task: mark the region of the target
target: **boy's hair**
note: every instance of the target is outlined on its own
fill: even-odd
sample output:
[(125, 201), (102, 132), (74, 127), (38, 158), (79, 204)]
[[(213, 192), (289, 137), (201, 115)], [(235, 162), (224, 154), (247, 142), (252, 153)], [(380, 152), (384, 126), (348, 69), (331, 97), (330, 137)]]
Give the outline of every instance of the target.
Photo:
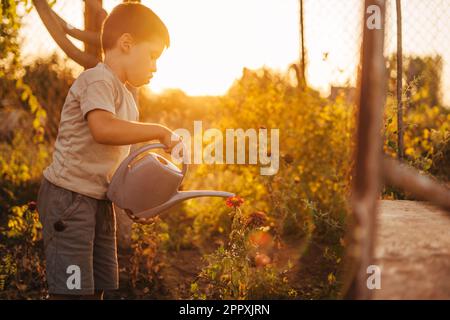
[(133, 2), (128, 2), (117, 5), (108, 16), (102, 24), (101, 43), (103, 52), (110, 49), (114, 48), (118, 39), (125, 33), (130, 33), (137, 42), (159, 39), (158, 40), (162, 41), (167, 49), (170, 45), (170, 39), (168, 29), (159, 17), (149, 8), (139, 3)]

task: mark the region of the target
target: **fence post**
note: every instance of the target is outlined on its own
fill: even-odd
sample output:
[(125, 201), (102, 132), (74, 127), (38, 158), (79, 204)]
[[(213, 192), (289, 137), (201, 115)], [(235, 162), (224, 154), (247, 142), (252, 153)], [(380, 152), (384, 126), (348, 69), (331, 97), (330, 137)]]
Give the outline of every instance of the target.
[(305, 50), (305, 46), (304, 25), (304, 0), (299, 0), (300, 6), (300, 32), (301, 52), (300, 63), (302, 84), (301, 85), (302, 89), (305, 89), (307, 85), (306, 84), (306, 68), (305, 55), (306, 57)]
[(403, 161), (404, 155), (404, 135), (403, 112), (403, 96), (402, 98), (403, 90), (403, 86), (402, 82), (403, 78), (403, 60), (402, 37), (402, 17), (401, 0), (396, 0), (397, 27), (397, 86), (397, 123), (398, 145), (398, 159)]
[[(383, 112), (386, 100), (386, 69), (384, 53), (385, 19), (385, 0), (365, 0), (363, 30), (363, 37), (361, 61), (362, 67), (359, 82), (360, 92), (357, 125), (357, 141), (355, 153), (355, 168), (353, 174), (353, 181), (351, 202), (353, 217), (350, 225), (348, 255), (351, 263), (350, 272), (352, 278), (346, 293), (346, 298), (367, 299), (371, 298), (371, 292), (367, 287), (367, 269), (373, 262), (376, 228), (376, 218), (381, 188), (382, 137), (381, 132)], [(373, 25), (373, 18), (377, 22)]]

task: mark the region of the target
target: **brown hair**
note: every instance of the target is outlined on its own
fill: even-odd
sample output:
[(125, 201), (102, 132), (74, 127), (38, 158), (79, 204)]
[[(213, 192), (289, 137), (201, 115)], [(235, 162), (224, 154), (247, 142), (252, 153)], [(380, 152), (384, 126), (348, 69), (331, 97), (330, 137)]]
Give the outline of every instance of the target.
[(130, 33), (137, 42), (159, 39), (158, 40), (162, 41), (167, 49), (170, 45), (170, 39), (168, 29), (159, 17), (149, 8), (139, 3), (133, 2), (127, 2), (118, 5), (114, 8), (105, 20), (102, 26), (101, 41), (103, 51), (114, 48), (118, 39), (125, 33)]

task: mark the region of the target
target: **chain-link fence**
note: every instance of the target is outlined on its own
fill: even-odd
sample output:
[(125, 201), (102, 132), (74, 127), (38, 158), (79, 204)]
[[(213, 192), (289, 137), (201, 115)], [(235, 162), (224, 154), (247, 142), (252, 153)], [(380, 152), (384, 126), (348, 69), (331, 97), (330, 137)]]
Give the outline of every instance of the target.
[[(445, 73), (448, 57), (445, 56), (448, 42), (439, 43), (448, 36), (441, 28), (449, 23), (448, 15), (450, 7), (442, 1), (408, 1), (408, 6), (403, 6), (401, 0), (365, 0), (367, 26), (363, 31), (361, 66), (358, 103), (355, 163), (351, 202), (353, 222), (348, 233), (350, 241), (347, 250), (352, 266), (348, 268), (353, 271), (351, 283), (346, 291), (348, 298), (369, 299), (374, 297), (367, 278), (369, 267), (380, 263), (380, 259), (375, 259), (375, 249), (378, 230), (378, 202), (381, 185), (393, 186), (414, 195), (415, 199), (426, 200), (446, 210), (450, 210), (449, 189), (444, 185), (405, 164), (399, 151), (400, 162), (380, 153), (383, 140), (380, 136), (386, 103), (386, 94), (395, 91), (396, 95), (399, 138), (398, 142), (400, 151), (403, 96), (403, 80), (414, 82), (414, 89), (410, 97), (415, 99), (419, 96), (419, 103), (429, 107), (442, 104), (442, 86), (446, 86)], [(383, 267), (393, 274), (398, 267), (387, 262)], [(381, 22), (371, 24), (374, 16), (379, 17)], [(430, 24), (419, 24), (425, 17)], [(388, 78), (386, 78), (385, 62), (388, 66)], [(398, 242), (399, 238), (392, 236), (393, 243)], [(386, 13), (386, 23), (382, 20)], [(421, 32), (424, 27), (429, 32)], [(390, 91), (386, 92), (386, 82)], [(400, 290), (406, 289), (402, 285)]]
[[(359, 0), (298, 0), (298, 4), (303, 1), (304, 44), (306, 56), (306, 77), (308, 85), (320, 90), (323, 95), (333, 97), (344, 92), (352, 98), (355, 91), (360, 54), (363, 2)], [(450, 0), (401, 0), (402, 13), (403, 41), (403, 76), (405, 85), (421, 73), (434, 73), (436, 84), (428, 84), (433, 92), (428, 93), (434, 96), (429, 100), (450, 106), (450, 34), (446, 31), (450, 30)], [(23, 56), (26, 61), (40, 54), (44, 55), (54, 51), (62, 53), (46, 30), (34, 9), (24, 20)], [(386, 18), (387, 29), (385, 52), (390, 68), (391, 76), (395, 77), (397, 44), (397, 19), (396, 0), (388, 0)], [(58, 0), (53, 8), (59, 15), (76, 27), (83, 29), (83, 12), (84, 2), (80, 0)], [(122, 0), (104, 0), (103, 5), (108, 12)], [(293, 10), (292, 15), (299, 16), (299, 10)], [(76, 45), (81, 48), (81, 41), (73, 40)], [(287, 66), (293, 61), (285, 61)], [(73, 68), (81, 68), (74, 63)], [(249, 16), (255, 13), (249, 11)]]
[(304, 40), (303, 44), (306, 52), (306, 78), (308, 85), (318, 89), (324, 94), (330, 93), (334, 95), (346, 88), (354, 87), (356, 82), (357, 70), (359, 63), (359, 56), (361, 41), (361, 25), (362, 21), (361, 16), (363, 8), (363, 1), (357, 0), (332, 1), (326, 0), (303, 0), (303, 10)]
[[(360, 48), (362, 33), (361, 18), (364, 1), (356, 0), (303, 0), (304, 44), (306, 51), (306, 75), (308, 84), (321, 90), (325, 95), (329, 94), (333, 97), (341, 93), (353, 94), (357, 78), (357, 69), (359, 65)], [(450, 105), (450, 35), (447, 31), (450, 27), (450, 0), (401, 0), (402, 21), (403, 79), (405, 86), (421, 73), (433, 73), (438, 83), (432, 84), (428, 83), (435, 92), (428, 92), (433, 97), (432, 102)], [(388, 63), (391, 77), (396, 77), (397, 27), (397, 12), (395, 0), (387, 0), (385, 53)]]

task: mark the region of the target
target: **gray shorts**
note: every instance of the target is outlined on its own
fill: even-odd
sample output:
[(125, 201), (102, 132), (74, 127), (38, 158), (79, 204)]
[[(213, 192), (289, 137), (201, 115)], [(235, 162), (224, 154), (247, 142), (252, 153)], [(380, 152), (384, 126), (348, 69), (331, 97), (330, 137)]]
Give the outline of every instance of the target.
[(37, 202), (37, 207), (43, 228), (43, 234), (46, 262), (46, 274), (50, 294), (81, 295), (91, 295), (96, 290), (113, 290), (118, 289), (118, 270), (116, 236), (116, 221), (115, 214), (112, 204), (109, 200), (98, 200), (63, 188), (55, 185), (43, 177), (39, 192)]

